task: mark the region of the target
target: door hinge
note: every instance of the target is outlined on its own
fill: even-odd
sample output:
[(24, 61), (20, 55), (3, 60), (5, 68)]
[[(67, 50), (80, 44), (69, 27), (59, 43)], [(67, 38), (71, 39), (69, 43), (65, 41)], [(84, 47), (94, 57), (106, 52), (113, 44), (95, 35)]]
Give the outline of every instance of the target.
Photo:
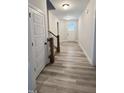
[(29, 11), (29, 18), (31, 18), (31, 13)]
[(36, 68), (34, 68), (34, 72), (36, 72)]

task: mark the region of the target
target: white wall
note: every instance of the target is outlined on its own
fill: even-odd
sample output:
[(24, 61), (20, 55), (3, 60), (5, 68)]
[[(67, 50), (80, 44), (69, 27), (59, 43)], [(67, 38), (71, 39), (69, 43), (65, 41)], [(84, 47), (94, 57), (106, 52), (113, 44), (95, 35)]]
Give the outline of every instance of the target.
[(94, 48), (95, 41), (94, 43), (95, 39), (94, 41), (95, 36), (94, 38), (95, 34), (95, 0), (90, 0), (86, 8), (86, 9), (82, 14), (79, 19), (79, 28), (78, 26), (79, 30), (79, 34), (78, 32), (79, 37), (78, 40), (80, 45), (84, 51), (87, 56), (87, 57), (92, 65), (94, 65), (97, 63), (93, 62), (95, 56), (94, 55), (94, 51), (95, 53)]
[(45, 6), (46, 8), (45, 4), (46, 0), (28, 0), (28, 3), (33, 5), (41, 10), (45, 12)]
[(63, 20), (61, 20), (60, 23), (60, 42), (66, 41), (67, 35), (67, 30), (66, 25), (67, 27), (67, 21)]
[(55, 34), (56, 36), (57, 34), (57, 22), (59, 22), (59, 20), (50, 10), (49, 13), (49, 30)]
[[(50, 10), (49, 12), (49, 30), (56, 35), (57, 35), (57, 22), (59, 22), (59, 20)], [(54, 40), (54, 45), (57, 46), (57, 39), (54, 37), (53, 36)]]

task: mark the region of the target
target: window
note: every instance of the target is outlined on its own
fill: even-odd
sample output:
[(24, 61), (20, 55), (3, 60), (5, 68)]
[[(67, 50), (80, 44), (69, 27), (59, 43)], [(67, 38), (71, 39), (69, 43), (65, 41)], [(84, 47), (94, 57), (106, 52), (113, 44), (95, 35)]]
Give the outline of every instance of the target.
[(69, 23), (68, 21), (67, 27), (68, 31), (75, 31), (76, 29), (76, 22), (74, 21), (70, 21)]

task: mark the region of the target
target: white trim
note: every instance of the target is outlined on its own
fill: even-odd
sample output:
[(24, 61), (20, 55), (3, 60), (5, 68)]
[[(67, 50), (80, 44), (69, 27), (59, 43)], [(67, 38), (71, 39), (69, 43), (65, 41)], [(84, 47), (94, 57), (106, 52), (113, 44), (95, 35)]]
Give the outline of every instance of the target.
[(74, 42), (78, 43), (78, 41), (76, 40), (73, 41), (69, 40), (60, 40), (60, 43), (67, 42)]
[(45, 15), (45, 12), (42, 10), (33, 5), (29, 3), (28, 6), (33, 9)]
[(93, 65), (91, 58), (89, 56), (84, 48), (81, 44), (82, 43), (78, 42), (79, 45), (82, 50), (86, 56), (90, 64)]

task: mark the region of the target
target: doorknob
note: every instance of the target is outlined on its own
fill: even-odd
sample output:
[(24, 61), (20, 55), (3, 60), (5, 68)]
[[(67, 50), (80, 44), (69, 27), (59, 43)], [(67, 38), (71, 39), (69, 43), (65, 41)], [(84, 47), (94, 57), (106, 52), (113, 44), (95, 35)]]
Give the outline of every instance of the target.
[(32, 47), (34, 45), (32, 41)]
[(43, 43), (46, 45), (47, 45), (47, 42)]

